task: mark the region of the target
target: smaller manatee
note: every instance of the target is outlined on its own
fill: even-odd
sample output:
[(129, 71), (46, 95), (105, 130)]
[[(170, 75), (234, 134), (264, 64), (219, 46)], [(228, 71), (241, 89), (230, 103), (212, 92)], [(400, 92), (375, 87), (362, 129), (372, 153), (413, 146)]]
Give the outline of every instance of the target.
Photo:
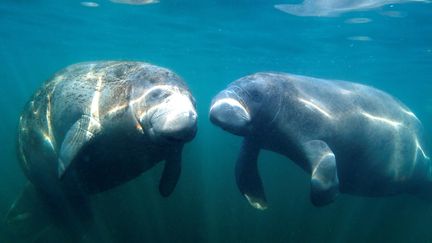
[(257, 164), (259, 152), (263, 148), (284, 155), (312, 176), (310, 199), (314, 205), (321, 206), (331, 203), (339, 193), (345, 193), (366, 196), (383, 196), (401, 193), (408, 193), (426, 197), (432, 196), (432, 166), (424, 145), (422, 127), (420, 121), (410, 109), (393, 97), (375, 88), (351, 82), (327, 80), (284, 73), (273, 73), (269, 72), (250, 75), (233, 82), (213, 99), (210, 111), (210, 120), (216, 125), (231, 133), (244, 137), (243, 144), (235, 169), (236, 179), (240, 191), (255, 208), (264, 209), (268, 206)]

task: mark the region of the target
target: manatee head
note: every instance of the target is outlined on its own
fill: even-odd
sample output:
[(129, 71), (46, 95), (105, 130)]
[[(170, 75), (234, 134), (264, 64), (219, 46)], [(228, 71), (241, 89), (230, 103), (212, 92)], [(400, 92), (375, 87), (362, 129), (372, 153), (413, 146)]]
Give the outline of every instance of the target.
[(197, 113), (195, 107), (195, 101), (190, 93), (183, 83), (178, 80), (178, 82), (158, 82), (146, 87), (138, 86), (132, 93), (132, 97), (133, 108), (133, 112), (143, 133), (149, 137), (149, 139), (155, 142), (186, 142), (193, 139), (197, 130)]
[(249, 135), (254, 132), (265, 128), (267, 124), (271, 123), (280, 107), (280, 91), (273, 79), (272, 74), (264, 73), (258, 73), (253, 75), (247, 76), (233, 82), (227, 88), (216, 95), (213, 99), (210, 109), (210, 120), (216, 125), (231, 133), (242, 136)]

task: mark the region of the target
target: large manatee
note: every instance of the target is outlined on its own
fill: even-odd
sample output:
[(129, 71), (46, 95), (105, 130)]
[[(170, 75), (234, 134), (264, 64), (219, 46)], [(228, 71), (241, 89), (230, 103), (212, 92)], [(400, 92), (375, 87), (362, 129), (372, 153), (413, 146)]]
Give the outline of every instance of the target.
[(339, 192), (367, 196), (382, 196), (400, 193), (408, 193), (422, 195), (432, 195), (432, 173), (431, 161), (427, 155), (422, 137), (422, 125), (412, 111), (398, 100), (384, 92), (368, 86), (349, 82), (327, 80), (282, 73), (256, 73), (233, 82), (214, 98), (210, 110), (210, 118), (213, 123), (231, 133), (244, 137), (243, 145), (236, 166), (236, 181), (241, 192), (254, 207), (261, 209), (267, 208), (267, 203), (257, 165), (257, 161), (260, 149), (270, 150), (284, 155), (311, 175), (311, 202), (317, 206), (325, 205), (333, 201)]
[[(164, 196), (168, 196), (173, 190), (180, 176), (182, 147), (187, 142), (194, 138), (197, 128), (197, 116), (194, 99), (183, 80), (170, 70), (143, 62), (111, 61), (79, 63), (72, 65), (57, 73), (38, 90), (27, 104), (20, 118), (18, 134), (18, 156), (23, 170), (35, 189), (51, 207), (66, 207), (65, 203), (85, 205), (87, 195), (104, 191), (131, 180), (161, 161), (165, 161), (165, 166), (160, 180), (159, 191)], [(28, 213), (12, 208), (8, 217), (10, 223), (28, 216)], [(18, 201), (13, 206), (26, 204)]]

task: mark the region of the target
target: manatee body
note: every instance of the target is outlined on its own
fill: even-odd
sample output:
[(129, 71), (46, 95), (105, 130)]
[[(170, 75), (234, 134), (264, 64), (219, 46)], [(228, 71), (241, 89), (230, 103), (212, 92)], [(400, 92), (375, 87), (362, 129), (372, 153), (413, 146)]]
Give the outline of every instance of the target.
[(243, 145), (236, 165), (236, 181), (241, 192), (255, 208), (263, 209), (268, 206), (257, 167), (257, 160), (260, 148), (283, 154), (311, 175), (311, 201), (315, 206), (325, 205), (333, 201), (339, 192), (365, 196), (382, 196), (400, 193), (431, 194), (431, 164), (424, 147), (421, 123), (411, 110), (390, 95), (371, 87), (355, 83), (340, 81), (334, 81), (281, 73), (256, 73), (233, 82), (213, 99), (209, 117), (213, 123), (231, 133), (244, 137)]
[(142, 62), (101, 61), (81, 63), (72, 65), (57, 73), (38, 90), (26, 106), (20, 118), (18, 138), (18, 156), (25, 174), (39, 192), (55, 200), (63, 195), (77, 195), (98, 193), (114, 187), (132, 179), (154, 166), (157, 162), (166, 161), (159, 185), (160, 194), (167, 197), (173, 190), (180, 175), (182, 146), (195, 136), (197, 115), (195, 108), (194, 99), (182, 79), (170, 70)]

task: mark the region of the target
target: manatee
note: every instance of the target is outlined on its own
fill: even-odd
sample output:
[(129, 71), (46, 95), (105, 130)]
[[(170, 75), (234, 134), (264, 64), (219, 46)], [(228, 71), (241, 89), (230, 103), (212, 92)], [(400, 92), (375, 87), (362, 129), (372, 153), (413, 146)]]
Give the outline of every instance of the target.
[(283, 155), (296, 164), (311, 176), (310, 187), (310, 199), (314, 206), (323, 206), (333, 202), (338, 194), (343, 193), (369, 197), (386, 196), (405, 193), (423, 196), (431, 195), (431, 162), (424, 145), (421, 122), (411, 110), (395, 98), (384, 92), (369, 86), (351, 82), (321, 79), (284, 73), (262, 72), (241, 78), (233, 82), (229, 86), (214, 97), (210, 110), (210, 121), (230, 133), (244, 137), (243, 144), (235, 168), (236, 181), (240, 191), (255, 208), (265, 209), (268, 205), (257, 165), (260, 149), (272, 151)]
[[(166, 161), (160, 180), (159, 187), (160, 194), (165, 197), (172, 193), (180, 176), (182, 157), (182, 149), (185, 143), (193, 139), (197, 130), (197, 115), (195, 107), (195, 101), (186, 84), (178, 75), (168, 69), (141, 62), (117, 61), (97, 61), (80, 63), (69, 66), (57, 73), (38, 90), (24, 108), (19, 122), (17, 151), (20, 164), (26, 176), (40, 196), (52, 207), (64, 208), (68, 204), (82, 206), (86, 204), (89, 195), (105, 191), (131, 180), (148, 170), (161, 161)], [(10, 222), (29, 212), (12, 208), (8, 215)], [(22, 205), (26, 203), (16, 203), (13, 205)]]

